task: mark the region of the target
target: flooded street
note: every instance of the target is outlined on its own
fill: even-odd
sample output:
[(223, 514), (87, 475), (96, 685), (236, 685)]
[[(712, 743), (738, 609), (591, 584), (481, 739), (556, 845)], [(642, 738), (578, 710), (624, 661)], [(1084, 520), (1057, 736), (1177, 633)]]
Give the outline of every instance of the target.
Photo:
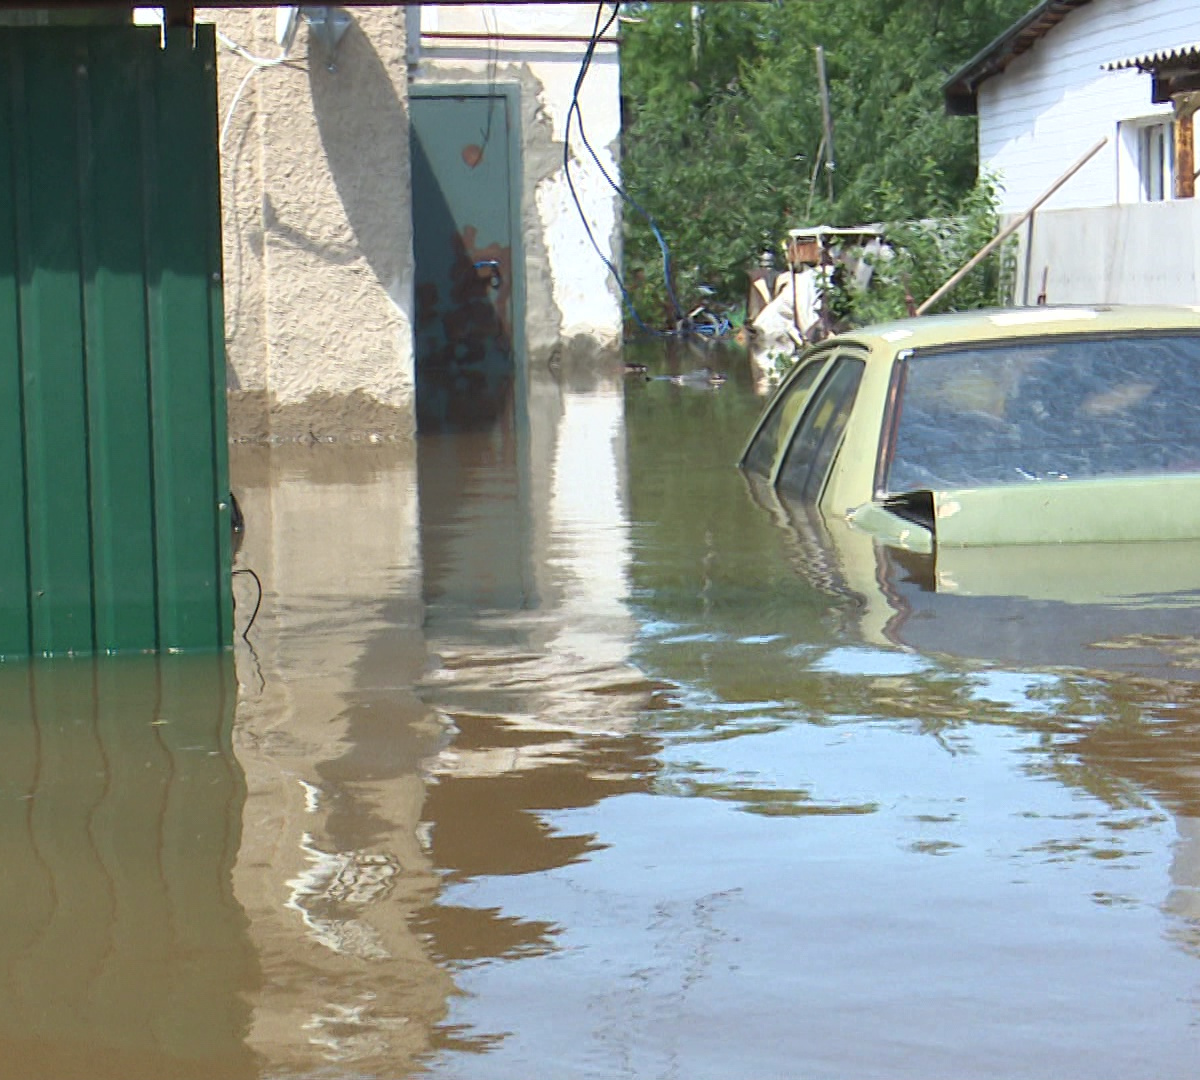
[[(629, 351), (656, 376), (712, 363), (730, 373), (718, 389), (638, 376), (569, 372), (535, 381), (512, 423), (394, 446), (233, 447), (231, 472), (248, 527), (236, 565), (255, 569), (266, 589), (260, 613), (233, 657), (0, 665), (5, 934), (0, 939), (0, 1074), (27, 1080), (213, 1078), (750, 1078), (1156, 1078), (1191, 1077), (1200, 1058), (1200, 646), (1192, 597), (1180, 594), (1166, 624), (1134, 604), (1078, 612), (1065, 601), (943, 596), (840, 561), (818, 535), (763, 504), (734, 464), (761, 404), (744, 355)], [(1191, 550), (1167, 545), (1121, 557), (1194, 568)], [(248, 574), (234, 581), (239, 632), (258, 598)]]

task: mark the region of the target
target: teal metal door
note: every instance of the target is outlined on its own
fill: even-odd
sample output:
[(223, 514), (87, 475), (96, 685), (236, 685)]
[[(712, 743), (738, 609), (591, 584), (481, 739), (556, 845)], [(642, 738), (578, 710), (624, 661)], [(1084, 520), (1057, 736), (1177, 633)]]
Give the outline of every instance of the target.
[(163, 48), (157, 28), (0, 28), (0, 553), (0, 657), (101, 652), (215, 650), (231, 644), (230, 545), (225, 407), (214, 28), (170, 31)]
[(519, 219), (519, 163), (515, 134), (516, 97), (501, 88), (413, 87), (410, 94), (416, 314), (416, 401), (419, 432), (479, 429), (510, 413), (516, 384), (522, 296), (521, 263), (514, 225)]

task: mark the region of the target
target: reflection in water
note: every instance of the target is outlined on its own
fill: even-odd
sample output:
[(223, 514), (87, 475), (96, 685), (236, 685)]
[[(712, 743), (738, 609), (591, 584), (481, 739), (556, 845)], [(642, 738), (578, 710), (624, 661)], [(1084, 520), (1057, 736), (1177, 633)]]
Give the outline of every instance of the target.
[(243, 1042), (249, 1018), (246, 996), (258, 981), (244, 913), (232, 894), (231, 872), (239, 841), (246, 786), (230, 745), (235, 693), (232, 664), (226, 659), (70, 661), (0, 668), (0, 800), (4, 858), (2, 901), (6, 929), (0, 937), (0, 1058), (5, 1076), (51, 1080), (86, 1078), (257, 1076), (257, 1064)]
[[(758, 407), (743, 357), (648, 357), (652, 374), (701, 364), (729, 371), (722, 388), (592, 371), (535, 379), (517, 426), (421, 439), (418, 446), (234, 448), (235, 487), (249, 522), (241, 558), (262, 576), (267, 594), (249, 644), (238, 641), (236, 713), (227, 663), (61, 664), (0, 669), (0, 775), (7, 857), (0, 1052), (20, 1076), (335, 1078), (572, 1076), (1067, 1077), (1191, 1075), (1200, 1043), (1200, 693), (1186, 620), (1168, 642), (1131, 605), (1073, 655), (1023, 655), (1048, 610), (1045, 598), (1001, 607), (925, 589), (915, 567), (860, 561), (764, 510), (732, 464)], [(246, 619), (255, 594), (240, 576), (238, 620)]]
[(248, 523), (242, 558), (259, 572), (268, 591), (253, 637), (257, 663), (244, 645), (238, 657), (242, 683), (235, 745), (247, 779), (246, 828), (233, 877), (264, 978), (253, 997), (247, 1044), (267, 1063), (271, 1077), (405, 1075), (428, 1046), (430, 1028), (443, 1016), (452, 987), (411, 922), (438, 889), (419, 825), (425, 785), (421, 765), (445, 743), (446, 725), (410, 689), (428, 662), (422, 635), (421, 569), (418, 555), (416, 477), (411, 452), (385, 447), (237, 447), (231, 463)]

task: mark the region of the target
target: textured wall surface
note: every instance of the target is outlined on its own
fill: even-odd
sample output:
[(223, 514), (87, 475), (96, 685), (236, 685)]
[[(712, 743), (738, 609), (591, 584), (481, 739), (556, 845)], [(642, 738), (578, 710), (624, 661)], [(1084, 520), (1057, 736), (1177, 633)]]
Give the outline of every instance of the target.
[(269, 61), (280, 57), (275, 10), (200, 12), (245, 53), (223, 45), (218, 65), (222, 128), (226, 329), (229, 364), (230, 434), (235, 439), (409, 438), (413, 434), (412, 255), (404, 11), (399, 8), (362, 8), (351, 14), (351, 25), (332, 55), (302, 19), (286, 62), (259, 66), (245, 54)]
[[(403, 8), (358, 8), (333, 58), (303, 20), (285, 63), (255, 64), (280, 57), (275, 11), (202, 10), (241, 51), (222, 46), (219, 63), (230, 434), (235, 440), (408, 439), (415, 432), (412, 327), (412, 219), (407, 98), (409, 77), (425, 82), (518, 85), (520, 89), (521, 213), (526, 285), (525, 335), (531, 364), (568, 354), (585, 362), (620, 345), (620, 295), (585, 226), (607, 260), (620, 260), (620, 199), (574, 131), (572, 172), (580, 207), (575, 206), (563, 171), (563, 146), (572, 93), (595, 12), (588, 5), (531, 5), (506, 9), (477, 5), (421, 9), (421, 27), (408, 32)], [(605, 171), (618, 178), (619, 62), (615, 44), (600, 46), (579, 99), (588, 139)], [(465, 35), (454, 39), (421, 36), (421, 30)]]

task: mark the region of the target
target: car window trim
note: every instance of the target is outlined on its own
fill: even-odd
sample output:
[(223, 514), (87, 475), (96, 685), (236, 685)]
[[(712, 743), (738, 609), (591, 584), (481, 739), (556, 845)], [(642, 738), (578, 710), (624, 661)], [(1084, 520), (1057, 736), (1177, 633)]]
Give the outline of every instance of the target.
[(780, 442), (786, 449), (780, 453), (771, 473), (770, 481), (773, 489), (777, 489), (777, 482), (797, 432), (810, 412), (813, 405), (831, 378), (839, 360), (843, 358), (857, 361), (864, 367), (858, 379), (851, 404), (850, 416), (838, 436), (812, 504), (819, 505), (823, 498), (836, 462), (841, 452), (861, 387), (869, 362), (870, 350), (855, 342), (845, 341), (834, 341), (829, 346), (823, 369), (810, 389), (803, 408), (790, 427), (786, 437)]
[(893, 356), (882, 422), (880, 426), (880, 438), (877, 450), (873, 480), (874, 498), (880, 500), (888, 494), (885, 484), (894, 451), (902, 407), (904, 387), (907, 379), (908, 363), (915, 353), (914, 349), (902, 349)]
[[(739, 467), (744, 467), (749, 451), (762, 430), (772, 419), (790, 388), (810, 362), (824, 365), (807, 393), (809, 402), (826, 377), (830, 357), (835, 347), (834, 342), (825, 342), (810, 348), (798, 357), (790, 370), (775, 390), (752, 430), (738, 458)], [(773, 489), (778, 470), (778, 465), (774, 463), (766, 478)], [(795, 428), (793, 424), (784, 441), (785, 446)], [(807, 400), (799, 415), (803, 416), (808, 406)]]
[(796, 432), (807, 415), (814, 400), (828, 380), (834, 360), (835, 348), (831, 346), (821, 351), (824, 355), (813, 354), (813, 362), (821, 363), (821, 368), (809, 389), (805, 399), (787, 429), (781, 433), (779, 444), (783, 449), (775, 456), (769, 476), (770, 485), (775, 488), (789, 449)]

